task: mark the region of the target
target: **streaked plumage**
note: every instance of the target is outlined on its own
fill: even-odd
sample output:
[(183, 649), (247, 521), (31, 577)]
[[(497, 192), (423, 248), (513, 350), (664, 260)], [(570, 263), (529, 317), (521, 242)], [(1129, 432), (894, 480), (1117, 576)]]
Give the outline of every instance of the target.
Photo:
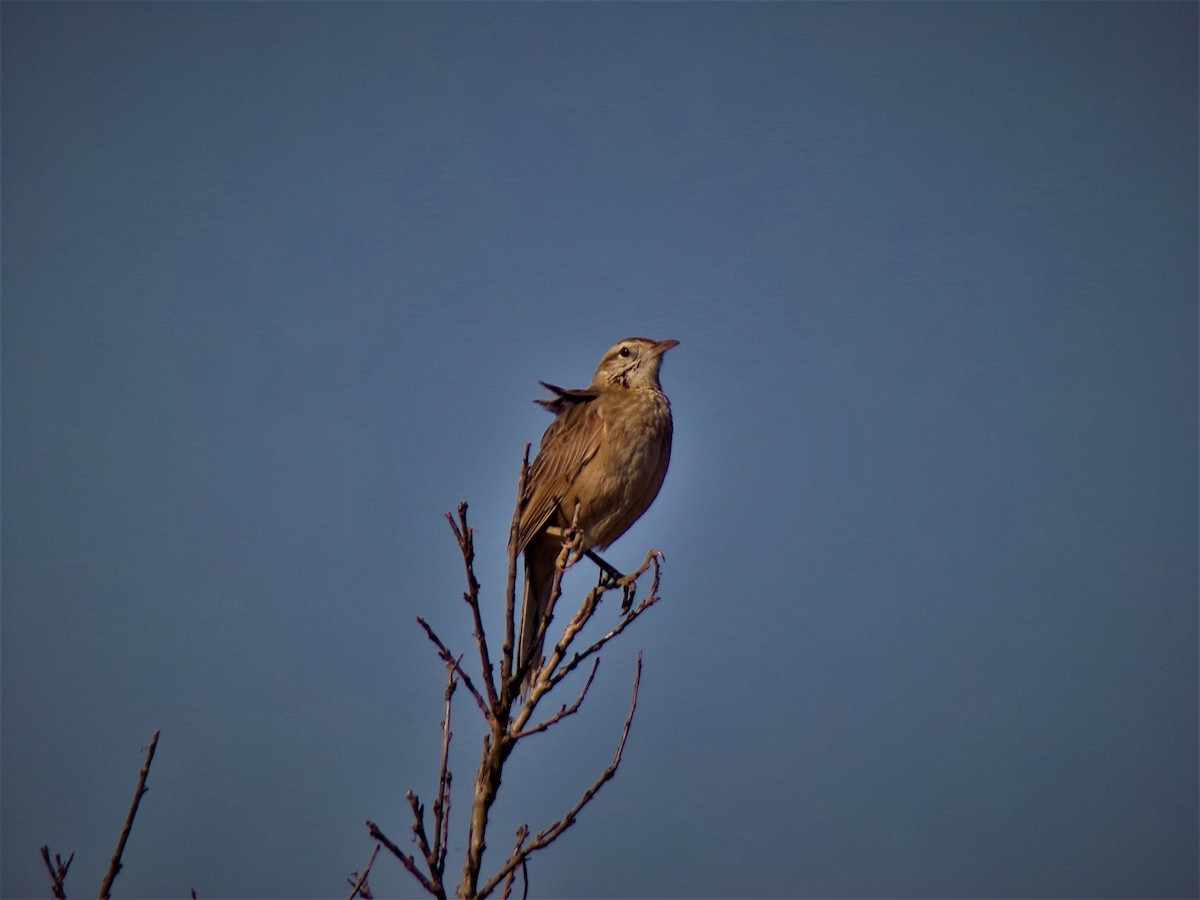
[(588, 389), (567, 390), (542, 382), (555, 398), (536, 401), (557, 416), (546, 431), (528, 476), (524, 507), (519, 526), (518, 545), (525, 559), (525, 590), (518, 664), (543, 651), (534, 645), (538, 623), (549, 603), (556, 559), (563, 545), (560, 537), (546, 533), (547, 527), (569, 528), (577, 502), (583, 539), (580, 551), (606, 549), (647, 510), (659, 492), (669, 464), (672, 436), (670, 404), (659, 383), (660, 358), (678, 341), (627, 338), (605, 354)]

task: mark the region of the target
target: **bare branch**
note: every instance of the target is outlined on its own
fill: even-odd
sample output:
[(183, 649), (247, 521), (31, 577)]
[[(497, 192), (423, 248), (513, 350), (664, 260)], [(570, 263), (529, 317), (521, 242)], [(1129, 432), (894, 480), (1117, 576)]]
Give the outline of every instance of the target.
[[(571, 553), (578, 540), (578, 532), (573, 530), (564, 535), (563, 546), (556, 560), (556, 568), (552, 580), (549, 601), (539, 621), (533, 642), (534, 648), (543, 646), (548, 629), (562, 592), (561, 585), (563, 577), (572, 564), (570, 558)], [(530, 684), (525, 709), (526, 720), (545, 690), (535, 690), (540, 678), (533, 677), (532, 673), (549, 671), (546, 660), (539, 660), (536, 654), (532, 654), (514, 674), (514, 686), (519, 684), (530, 675)]]
[(613, 629), (583, 650), (576, 652), (572, 659), (558, 670), (550, 680), (551, 689), (571, 673), (578, 666), (589, 657), (597, 653), (610, 641), (619, 635), (637, 618), (647, 609), (659, 601), (660, 597), (655, 594), (645, 600), (636, 608)]
[(160, 732), (156, 729), (149, 745), (145, 762), (139, 774), (139, 778), (135, 793), (107, 872), (102, 883), (99, 894), (101, 900), (109, 900), (113, 883), (122, 867), (121, 859), (142, 797), (147, 790), (146, 781), (155, 752)]
[(398, 858), (405, 867), (418, 881), (427, 892), (441, 898), (445, 897), (444, 892), (439, 894), (430, 881), (417, 867), (414, 857), (404, 853), (400, 848), (385, 835), (374, 822), (367, 820), (366, 824), (371, 836)]
[(430, 640), (438, 647), (440, 657), (448, 666), (452, 666), (475, 699), (486, 720), (491, 721), (493, 717), (486, 703), (474, 685), (469, 676), (461, 667), (461, 658), (455, 658), (422, 617), (418, 616), (417, 621), (425, 631)]
[(501, 869), (478, 893), (479, 898), (487, 897), (518, 865), (524, 865), (526, 859), (534, 852), (548, 846), (574, 824), (578, 815), (608, 781), (614, 777), (619, 767), (637, 705), (643, 657), (639, 651), (630, 709), (625, 722), (617, 749), (612, 762), (584, 794), (576, 805), (570, 809), (564, 817), (541, 831), (527, 847), (517, 849)]
[[(462, 554), (468, 584), (463, 598), (471, 609), (484, 680), (482, 692), (462, 666), (462, 657), (455, 657), (422, 617), (417, 619), (447, 667), (446, 711), (437, 795), (433, 807), (432, 832), (426, 830), (425, 809), (411, 791), (406, 795), (413, 811), (413, 837), (428, 865), (428, 876), (418, 868), (417, 857), (401, 850), (371, 822), (367, 822), (371, 835), (401, 861), (427, 892), (444, 898), (443, 878), (449, 841), (449, 813), (452, 776), (448, 769), (451, 697), (459, 678), (474, 699), (489, 726), (483, 740), (469, 815), (465, 859), (457, 895), (469, 899), (486, 896), (502, 885), (505, 899), (513, 892), (519, 868), (523, 883), (522, 897), (528, 894), (527, 857), (553, 843), (617, 771), (636, 709), (642, 664), (640, 653), (631, 704), (614, 760), (564, 817), (539, 833), (531, 842), (528, 826), (522, 826), (509, 859), (481, 891), (479, 887), (489, 816), (498, 794), (505, 763), (520, 739), (542, 732), (580, 710), (598, 673), (598, 652), (658, 600), (659, 551), (650, 551), (640, 569), (626, 576), (598, 559), (603, 575), (598, 586), (589, 592), (546, 658), (531, 658), (517, 666), (515, 651), (518, 604), (516, 573), (522, 511), (526, 502), (530, 444), (526, 446), (521, 468), (517, 505), (509, 530), (504, 641), (497, 679), (482, 622), (478, 583), (473, 572), (474, 546), (465, 503), (459, 505), (457, 517), (446, 515)], [(535, 627), (535, 646), (544, 646), (557, 601), (561, 598), (563, 574), (586, 554), (578, 526), (578, 504), (570, 528), (553, 528), (549, 533), (562, 539), (551, 587), (550, 601)], [(617, 626), (583, 650), (567, 653), (595, 613), (606, 592), (619, 588), (623, 591), (622, 617)], [(529, 724), (540, 700), (589, 657), (596, 657), (577, 697), (534, 726)], [(654, 576), (649, 598), (629, 612), (638, 581), (653, 565)]]
[(365, 900), (371, 900), (372, 896), (368, 886), (367, 880), (371, 869), (377, 857), (381, 845), (377, 843), (366, 866), (360, 876), (357, 872), (352, 875), (357, 876), (356, 880), (347, 879), (352, 887), (352, 892), (348, 895), (347, 900), (355, 900), (356, 897), (361, 897)]
[(458, 897), (477, 897), (477, 887), (483, 855), (487, 847), (486, 832), (490, 810), (495, 801), (500, 786), (504, 765), (516, 744), (509, 731), (507, 725), (497, 720), (493, 725), (491, 733), (484, 737), (479, 766), (476, 775), (468, 836), (467, 851), (462, 877), (458, 889)]
[(409, 789), (405, 795), (413, 814), (412, 832), (428, 867), (428, 877), (417, 868), (415, 855), (407, 854), (387, 838), (373, 822), (368, 821), (367, 826), (372, 836), (396, 856), (430, 894), (443, 899), (446, 895), (443, 880), (448, 833), (448, 818), (452, 777), (448, 767), (449, 748), (452, 735), (450, 728), (453, 695), (457, 685), (456, 672), (460, 672), (458, 661), (452, 659), (446, 663), (447, 683), (444, 695), (445, 713), (441, 723), (443, 737), (437, 793), (433, 810), (433, 841), (431, 845), (425, 826), (425, 808), (415, 793)]
[[(580, 632), (595, 613), (600, 599), (606, 589), (601, 585), (589, 591), (576, 614), (566, 627), (562, 636), (553, 648), (539, 675), (538, 681), (530, 693), (532, 702), (549, 692), (555, 682), (554, 675), (562, 661), (566, 651)], [(522, 715), (527, 719), (526, 713), (533, 711), (528, 704)], [(519, 716), (519, 726), (525, 724)]]
[(411, 827), (418, 845), (427, 861), (432, 855), (431, 850), (424, 827), (424, 808), (416, 794), (409, 790), (405, 795), (414, 816), (414, 822)]
[[(523, 824), (517, 828), (516, 837), (516, 843), (514, 848), (513, 855), (518, 854), (529, 835), (528, 825)], [(508, 900), (518, 867), (514, 867), (507, 875), (502, 892), (502, 900)], [(528, 888), (527, 872), (522, 862), (521, 868), (524, 882), (523, 898), (527, 894)]]
[(515, 638), (516, 592), (516, 571), (520, 522), (527, 500), (526, 494), (529, 468), (529, 455), (531, 444), (526, 443), (518, 483), (517, 500), (510, 528), (507, 550), (508, 568), (506, 586), (505, 631), (501, 669), (501, 705), (507, 710), (515, 696), (515, 686), (508, 683), (513, 675)]
[[(661, 552), (651, 549), (642, 565), (635, 571), (617, 581), (604, 580), (587, 594), (574, 618), (568, 623), (561, 637), (548, 656), (531, 687), (526, 705), (515, 717), (513, 725), (518, 731), (524, 728), (540, 698), (549, 692), (583, 661), (596, 653), (625, 629), (660, 598), (657, 593), (659, 582)], [(582, 651), (576, 653), (568, 664), (562, 664), (569, 647), (594, 615), (604, 594), (619, 587), (627, 591), (651, 566), (655, 567), (650, 596), (635, 609), (626, 615), (616, 627)]]
[[(578, 527), (580, 505), (576, 503), (571, 526), (562, 533), (562, 547), (557, 558), (548, 602), (539, 621), (533, 643), (536, 648), (543, 646), (556, 607), (562, 592), (562, 580), (565, 574), (579, 558), (578, 551), (584, 537)], [(545, 675), (552, 671), (557, 663), (552, 655), (549, 660), (536, 658), (534, 653), (514, 676), (518, 683), (529, 676), (530, 680), (526, 701), (518, 728), (529, 718), (541, 697), (547, 692), (548, 688), (539, 686)]]
[(579, 696), (569, 708), (565, 703), (558, 712), (535, 727), (516, 733), (512, 739), (517, 740), (544, 731), (557, 722), (577, 712), (581, 705), (595, 677), (600, 661), (597, 657)]
[(457, 539), (462, 553), (468, 589), (463, 598), (471, 608), (475, 631), (474, 636), (480, 653), (482, 673), (490, 708), (494, 709), (500, 704), (494, 681), (494, 673), (484, 630), (479, 603), (479, 585), (473, 570), (474, 551), (473, 540), (473, 531), (467, 523), (467, 504), (464, 500), (458, 507), (458, 525), (448, 512), (446, 516)]
[(448, 843), (448, 828), (452, 774), (448, 768), (448, 755), (452, 735), (450, 727), (451, 723), (452, 699), (457, 683), (454, 677), (454, 669), (447, 664), (447, 684), (444, 696), (445, 702), (445, 714), (442, 722), (443, 742), (439, 770), (439, 779), (437, 795), (434, 804), (434, 841), (432, 854), (428, 854), (430, 868), (439, 884), (444, 871), (446, 851)]
[(66, 875), (74, 856), (73, 851), (64, 864), (60, 854), (55, 854), (53, 866), (50, 859), (49, 845), (44, 845), (40, 848), (40, 852), (52, 882), (52, 889), (53, 897), (65, 900), (65, 894), (64, 883)]

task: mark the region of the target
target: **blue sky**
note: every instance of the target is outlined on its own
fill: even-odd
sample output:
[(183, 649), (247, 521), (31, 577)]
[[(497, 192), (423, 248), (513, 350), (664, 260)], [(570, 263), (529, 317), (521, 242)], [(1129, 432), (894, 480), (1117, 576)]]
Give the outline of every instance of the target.
[[(640, 705), (621, 771), (565, 837), (531, 864), (533, 895), (567, 897), (1183, 897), (1197, 892), (1197, 6), (1187, 3), (605, 4), (3, 4), (3, 343), (2, 894), (45, 896), (39, 845), (76, 853), (68, 894), (99, 886), (152, 731), (163, 735), (117, 888), (119, 896), (311, 897), (340, 895), (372, 850), (363, 819), (407, 839), (406, 789), (433, 796), (443, 670), (414, 621), (421, 614), (457, 649), (470, 647), (459, 560), (442, 513), (470, 502), (490, 623), (499, 623), (507, 530), (521, 448), (546, 427), (537, 380), (581, 387), (608, 346), (629, 335), (679, 339), (662, 372), (677, 420), (673, 466), (656, 505), (607, 556), (628, 568), (652, 545), (666, 552), (662, 602), (604, 662), (585, 713), (519, 750), (501, 792), (492, 847), (559, 817), (610, 760), (628, 701), (636, 650), (646, 655)], [(451, 857), (463, 847), (465, 796), (483, 732), (466, 702), (456, 709)], [(415, 882), (384, 858), (372, 877), (377, 896), (415, 895)]]

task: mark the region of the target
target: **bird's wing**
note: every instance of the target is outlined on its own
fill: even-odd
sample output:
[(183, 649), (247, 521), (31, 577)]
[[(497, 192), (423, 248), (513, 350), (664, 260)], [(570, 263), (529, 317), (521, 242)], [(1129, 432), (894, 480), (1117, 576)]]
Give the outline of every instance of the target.
[(565, 389), (546, 382), (539, 382), (544, 387), (556, 395), (555, 399), (547, 400), (535, 400), (534, 402), (553, 413), (557, 415), (576, 404), (596, 399), (597, 393), (584, 389)]
[(553, 403), (557, 416), (543, 436), (539, 452), (529, 471), (524, 508), (519, 526), (518, 549), (523, 550), (538, 531), (547, 523), (586, 465), (596, 455), (601, 443), (605, 426), (591, 394), (581, 391), (558, 391), (559, 397)]

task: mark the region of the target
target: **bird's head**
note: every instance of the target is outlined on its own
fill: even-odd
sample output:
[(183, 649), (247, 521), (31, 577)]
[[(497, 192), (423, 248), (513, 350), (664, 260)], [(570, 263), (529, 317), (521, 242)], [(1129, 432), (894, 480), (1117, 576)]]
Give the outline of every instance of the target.
[(639, 337), (632, 337), (621, 341), (606, 353), (598, 367), (592, 383), (595, 388), (613, 384), (629, 388), (661, 390), (659, 379), (659, 371), (663, 353), (680, 343), (673, 339), (657, 341)]

